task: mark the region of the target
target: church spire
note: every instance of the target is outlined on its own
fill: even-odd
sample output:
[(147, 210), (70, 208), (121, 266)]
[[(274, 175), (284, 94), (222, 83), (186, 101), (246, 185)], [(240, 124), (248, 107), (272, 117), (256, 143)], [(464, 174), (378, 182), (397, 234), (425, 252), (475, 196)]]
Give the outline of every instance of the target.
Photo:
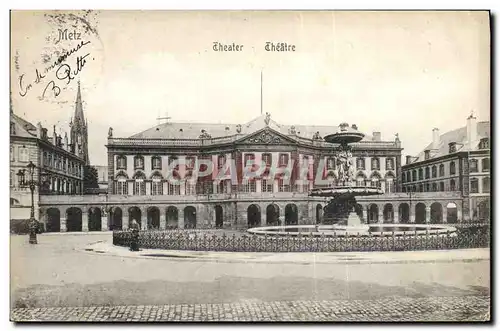
[(72, 119), (70, 136), (71, 140), (75, 153), (81, 157), (85, 160), (86, 164), (90, 164), (89, 160), (88, 149), (88, 138), (87, 121), (85, 120), (82, 101), (80, 82), (78, 82), (78, 87), (76, 99), (75, 106), (74, 118)]

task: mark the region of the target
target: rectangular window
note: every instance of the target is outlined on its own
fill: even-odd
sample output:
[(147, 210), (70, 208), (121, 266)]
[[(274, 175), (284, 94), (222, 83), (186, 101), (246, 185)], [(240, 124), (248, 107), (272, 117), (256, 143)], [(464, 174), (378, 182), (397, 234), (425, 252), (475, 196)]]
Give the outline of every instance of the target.
[(187, 178), (185, 182), (186, 184), (185, 194), (188, 195), (196, 195), (196, 184), (192, 178)]
[(477, 193), (479, 192), (478, 181), (477, 179), (472, 179), (471, 182), (471, 193)]
[(19, 150), (20, 155), (19, 156), (19, 161), (24, 162), (28, 162), (29, 160), (28, 149), (26, 147), (23, 147), (19, 148)]
[(152, 184), (152, 195), (163, 195), (163, 183), (159, 180), (153, 180), (151, 186)]
[(15, 161), (15, 148), (14, 146), (10, 146), (10, 160), (11, 162)]
[(242, 186), (242, 191), (247, 193), (256, 192), (256, 184), (255, 180), (245, 180)]
[(287, 166), (288, 164), (288, 156), (289, 158), (288, 154), (280, 154), (279, 157), (279, 165), (280, 167)]
[(273, 181), (268, 179), (263, 179), (261, 182), (262, 188), (262, 192), (273, 192)]
[(179, 183), (169, 183), (168, 186), (168, 194), (171, 195), (180, 195), (180, 185), (177, 184)]
[(281, 192), (290, 192), (290, 186), (289, 184), (285, 184), (285, 181), (282, 179), (278, 179), (278, 191)]

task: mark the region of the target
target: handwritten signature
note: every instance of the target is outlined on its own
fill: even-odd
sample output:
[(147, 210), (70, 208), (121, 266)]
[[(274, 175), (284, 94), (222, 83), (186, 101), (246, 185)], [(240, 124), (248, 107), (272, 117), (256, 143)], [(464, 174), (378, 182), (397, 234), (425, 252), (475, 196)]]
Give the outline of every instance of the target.
[(66, 63), (62, 64), (70, 55), (77, 51), (82, 47), (90, 43), (90, 41), (82, 41), (74, 48), (64, 53), (52, 64), (40, 72), (37, 68), (35, 71), (35, 79), (28, 83), (26, 83), (25, 74), (20, 75), (19, 80), (20, 96), (22, 97), (26, 96), (33, 87), (34, 84), (40, 84), (48, 72), (59, 65), (55, 73), (57, 81), (55, 79), (48, 82), (39, 99), (43, 100), (47, 91), (51, 90), (56, 98), (61, 93), (61, 89), (55, 82), (61, 81), (66, 83), (67, 86), (81, 71), (87, 62), (87, 58), (91, 53), (82, 56), (78, 56), (76, 60), (76, 67), (73, 71), (70, 65)]

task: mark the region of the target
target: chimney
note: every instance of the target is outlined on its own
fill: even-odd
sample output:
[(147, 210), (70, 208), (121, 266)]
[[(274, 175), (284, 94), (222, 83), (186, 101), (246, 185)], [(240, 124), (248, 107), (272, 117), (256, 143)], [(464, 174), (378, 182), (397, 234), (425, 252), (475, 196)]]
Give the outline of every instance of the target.
[(358, 128), (356, 124), (352, 124), (351, 128), (352, 126), (352, 129), (357, 130), (358, 130)]
[(348, 123), (344, 123), (346, 122), (339, 124), (340, 131), (347, 131), (348, 126), (349, 127)]
[(373, 132), (373, 135), (372, 140), (375, 141), (381, 141), (381, 132)]
[(412, 156), (408, 155), (406, 157), (406, 165), (411, 164)]
[(47, 128), (42, 128), (42, 139), (44, 140), (48, 140), (48, 132)]
[(476, 118), (471, 112), (471, 114), (467, 119), (467, 138), (469, 149), (472, 149), (477, 139), (477, 123)]
[(39, 123), (38, 121), (37, 126), (37, 136), (39, 139), (43, 139), (43, 128), (40, 121)]
[(62, 147), (62, 138), (60, 134), (58, 137), (57, 135), (57, 147)]
[(64, 144), (63, 148), (68, 151), (69, 151), (68, 139), (67, 132), (65, 132), (64, 140)]
[(434, 128), (432, 131), (432, 149), (438, 149), (440, 140), (439, 130), (438, 128)]
[(56, 126), (54, 125), (53, 127), (52, 142), (53, 145), (57, 146), (57, 141)]

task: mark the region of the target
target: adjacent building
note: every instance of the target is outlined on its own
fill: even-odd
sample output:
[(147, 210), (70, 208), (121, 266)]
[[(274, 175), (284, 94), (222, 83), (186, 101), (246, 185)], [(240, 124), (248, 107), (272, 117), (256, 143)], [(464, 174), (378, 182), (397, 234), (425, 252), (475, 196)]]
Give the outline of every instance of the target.
[(489, 221), (490, 213), (490, 121), (477, 122), (476, 117), (472, 115), (467, 118), (466, 126), (441, 134), (438, 128), (432, 129), (432, 142), (427, 146), (416, 156), (406, 156), (406, 163), (402, 168), (402, 186), (403, 192), (413, 193), (418, 192), (457, 192), (462, 198), (462, 216), (465, 220), (480, 221)]
[[(81, 133), (81, 127), (71, 126), (71, 141), (66, 135), (57, 134), (55, 125), (50, 136), (47, 130), (39, 122), (36, 126), (15, 114), (11, 105), (10, 124), (10, 200), (11, 220), (22, 220), (29, 219), (31, 206), (31, 193), (28, 187), (21, 186), (17, 175), (19, 171), (26, 170), (30, 160), (37, 167), (33, 178), (38, 184), (34, 192), (35, 217), (40, 220), (39, 207), (40, 196), (47, 195), (72, 195), (83, 194), (83, 169), (88, 159), (86, 130)], [(77, 95), (76, 110), (72, 122), (79, 123), (83, 120), (81, 108), (80, 88)], [(46, 231), (60, 231), (59, 225), (56, 223), (47, 225)]]

